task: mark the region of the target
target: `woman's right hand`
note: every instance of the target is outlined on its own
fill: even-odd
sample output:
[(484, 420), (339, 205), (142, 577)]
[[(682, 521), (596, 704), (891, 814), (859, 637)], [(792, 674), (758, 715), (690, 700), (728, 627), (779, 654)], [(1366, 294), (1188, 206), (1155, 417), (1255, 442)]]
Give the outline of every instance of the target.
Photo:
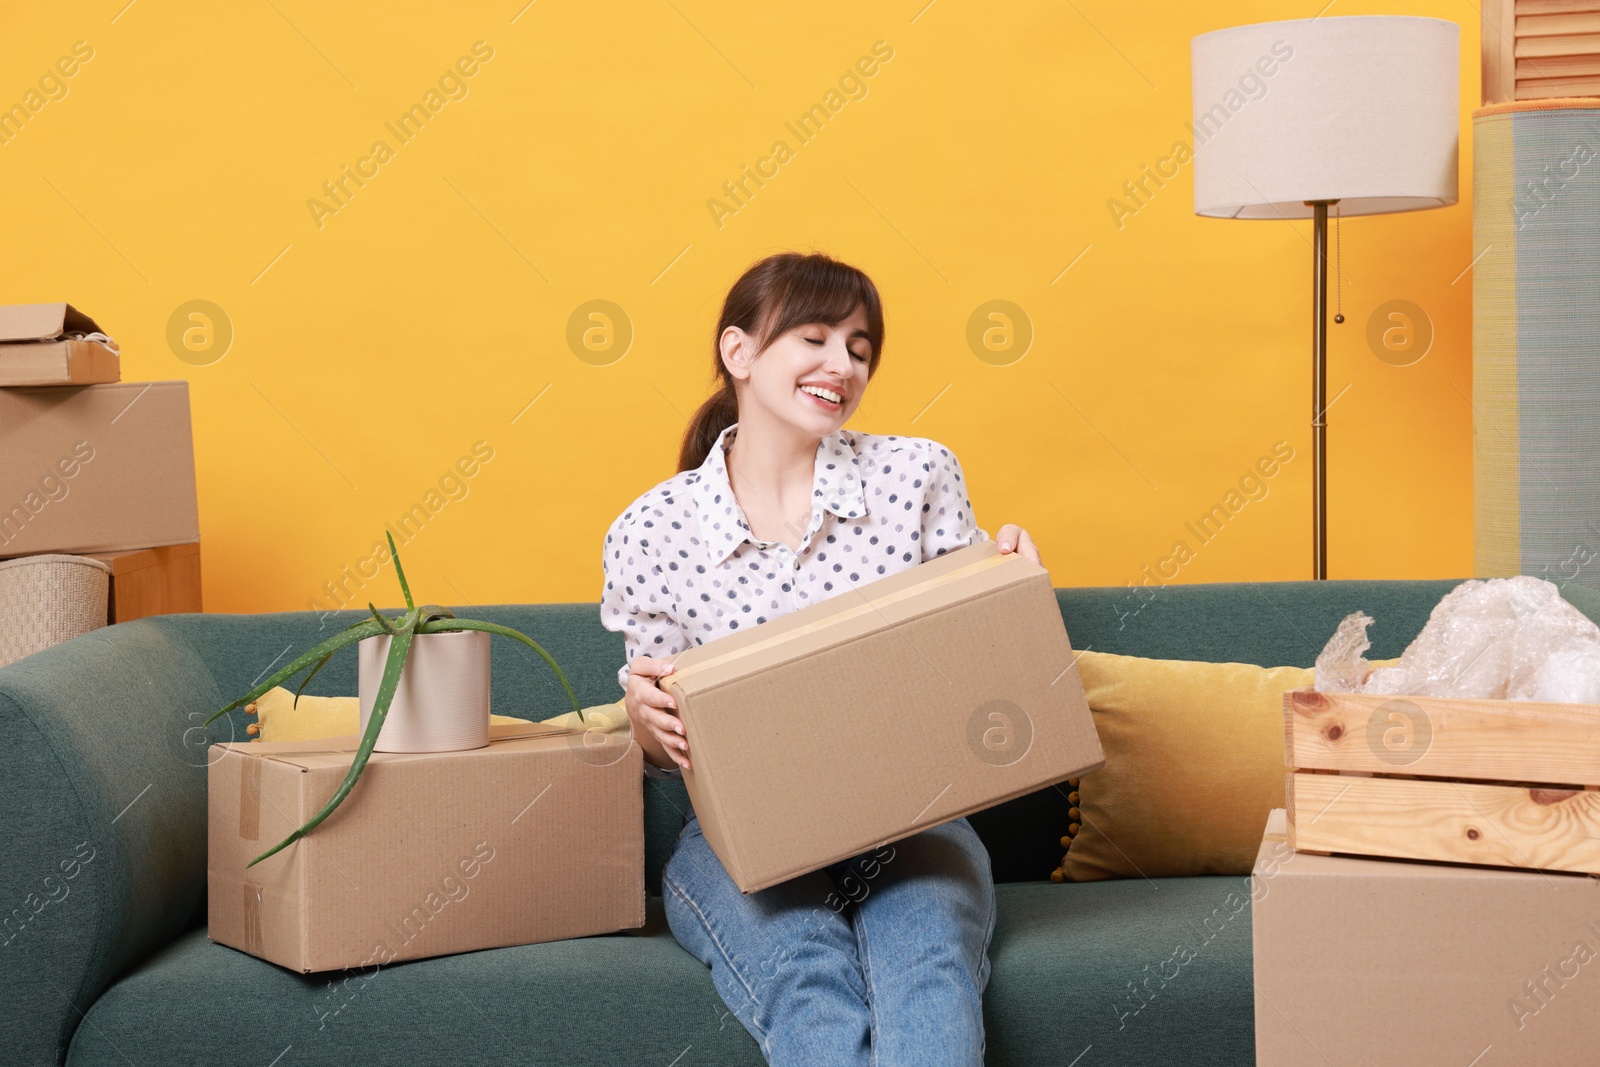
[(659, 766), (663, 765), (658, 759), (663, 755), (672, 759), (680, 768), (689, 769), (686, 738), (681, 720), (676, 713), (676, 703), (671, 695), (659, 687), (657, 679), (673, 671), (673, 663), (640, 654), (630, 662), (630, 670), (624, 703), (636, 737), (647, 739), (643, 745), (646, 756)]

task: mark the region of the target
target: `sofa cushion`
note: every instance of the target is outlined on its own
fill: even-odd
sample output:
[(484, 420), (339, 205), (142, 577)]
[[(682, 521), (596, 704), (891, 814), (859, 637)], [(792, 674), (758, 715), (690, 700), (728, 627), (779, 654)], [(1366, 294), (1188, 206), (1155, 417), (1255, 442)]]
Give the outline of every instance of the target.
[(1250, 873), (1270, 809), (1284, 806), (1285, 779), (1282, 692), (1313, 684), (1313, 669), (1151, 659), (1086, 651), (1078, 653), (1077, 664), (1106, 757), (1105, 767), (1082, 776), (1079, 784), (1081, 825), (1061, 865), (1067, 879), (1076, 880)]
[[(254, 739), (262, 741), (295, 741), (356, 734), (360, 732), (360, 706), (358, 696), (315, 696), (303, 693), (296, 701), (293, 691), (283, 686), (277, 686), (253, 701), (259, 732)], [(627, 716), (621, 699), (610, 704), (596, 705), (582, 709), (582, 715), (571, 711), (538, 720), (567, 728), (614, 730), (627, 728)], [(528, 723), (533, 719), (491, 713), (491, 725)]]
[(1199, 1062), (1216, 1067), (1250, 1067), (1255, 1063), (1250, 880), (1246, 877), (1196, 877), (1156, 880), (1142, 879), (1059, 885), (1046, 881), (996, 886), (999, 919), (990, 951), (992, 974), (985, 995), (988, 1065), (1162, 1067)]
[[(659, 897), (651, 897), (646, 927), (637, 931), (404, 962), (373, 970), (298, 974), (212, 942), (200, 930), (183, 935), (114, 985), (91, 1007), (70, 1048), (73, 1067), (122, 1067), (132, 1063), (270, 1063), (283, 1052), (282, 1064), (413, 1063), (626, 1063), (763, 1064), (758, 1046), (718, 998), (707, 968), (678, 945), (665, 924)], [(1202, 1034), (1208, 1064), (1248, 1066), (1253, 1060), (1250, 930), (1247, 878), (1200, 878), (1060, 887), (1047, 882), (1000, 885), (985, 1007), (989, 1065), (1066, 1064), (1092, 1043), (1096, 1062), (1167, 1067), (1190, 1058)]]

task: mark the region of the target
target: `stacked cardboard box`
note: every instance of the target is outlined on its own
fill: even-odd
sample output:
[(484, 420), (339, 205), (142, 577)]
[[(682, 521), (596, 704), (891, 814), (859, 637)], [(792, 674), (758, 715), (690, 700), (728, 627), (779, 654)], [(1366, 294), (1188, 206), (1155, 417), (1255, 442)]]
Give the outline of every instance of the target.
[(605, 732), (530, 723), (494, 725), (487, 747), (450, 753), (373, 753), (347, 800), (307, 836), (253, 865), (324, 803), (345, 777), (360, 740), (356, 735), (301, 742), (218, 743), (208, 764), (208, 932), (210, 939), (300, 972), (358, 969), (368, 976), (390, 962), (638, 929), (645, 921), (642, 751), (627, 731)]
[(1292, 848), (1284, 809), (1275, 809), (1269, 819), (1251, 879), (1255, 1006), (1256, 1063), (1264, 1067), (1325, 1067), (1329, 1064), (1581, 1065), (1594, 1063), (1600, 1027), (1600, 983), (1589, 965), (1600, 958), (1600, 882), (1588, 875), (1309, 853)]
[(118, 347), (91, 318), (65, 303), (0, 307), (0, 491), (0, 559), (55, 553), (92, 555), (112, 565), (110, 623), (156, 613), (200, 610), (198, 513), (187, 381), (121, 382)]
[(120, 352), (115, 342), (88, 316), (65, 303), (0, 306), (0, 387), (78, 385), (120, 381)]

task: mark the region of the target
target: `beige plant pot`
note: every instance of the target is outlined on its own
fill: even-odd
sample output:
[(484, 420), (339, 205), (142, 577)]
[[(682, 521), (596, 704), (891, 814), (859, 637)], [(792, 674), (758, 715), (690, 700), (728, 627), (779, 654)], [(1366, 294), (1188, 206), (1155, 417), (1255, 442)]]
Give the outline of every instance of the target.
[[(375, 745), (375, 752), (446, 752), (484, 747), (489, 744), (490, 708), (490, 634), (476, 630), (414, 635), (395, 694)], [(364, 735), (381, 681), (392, 638), (382, 635), (358, 642), (360, 729)]]

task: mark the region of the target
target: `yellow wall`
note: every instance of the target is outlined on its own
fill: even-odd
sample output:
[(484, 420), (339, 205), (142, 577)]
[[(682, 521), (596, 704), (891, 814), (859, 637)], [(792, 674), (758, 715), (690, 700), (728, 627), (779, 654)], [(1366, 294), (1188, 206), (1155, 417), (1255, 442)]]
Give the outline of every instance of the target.
[[(852, 426), (939, 439), (963, 459), (980, 525), (1022, 524), (1035, 536), (1057, 585), (1124, 585), (1187, 540), (1196, 550), (1174, 581), (1278, 580), (1310, 577), (1309, 223), (1231, 222), (1194, 217), (1190, 166), (1118, 228), (1106, 202), (1188, 133), (1190, 38), (1218, 27), (1317, 14), (1311, 2), (1147, 3), (889, 4), (538, 3), (365, 5), (359, 13), (301, 0), (238, 4), (109, 0), (91, 5), (29, 5), (10, 12), (0, 43), (0, 103), (19, 100), (80, 40), (94, 53), (0, 150), (0, 192), (8, 208), (0, 301), (68, 300), (97, 318), (124, 344), (124, 379), (191, 381), (208, 610), (241, 612), (306, 608), (481, 440), (493, 454), (401, 551), (420, 596), (447, 604), (598, 600), (601, 537), (633, 496), (671, 474), (685, 419), (709, 389), (710, 335), (725, 290), (752, 260), (785, 248), (822, 249), (867, 269), (885, 295), (888, 329), (884, 360)], [(1465, 4), (1342, 4), (1328, 15), (1408, 13), (1462, 24), (1462, 172), (1459, 204), (1445, 210), (1354, 220), (1343, 226), (1345, 325), (1331, 329), (1330, 411), (1330, 577), (1457, 577), (1471, 571), (1470, 110), (1478, 95), (1478, 16)], [(1379, 304), (1403, 297), (1427, 309), (1438, 333), (1431, 353), (1411, 367), (1385, 365), (1366, 347), (1365, 321)], [(1036, 335), (1025, 357), (1003, 367), (980, 361), (965, 340), (972, 311), (997, 298), (1024, 308)], [(223, 308), (236, 335), (221, 360), (186, 363), (167, 344), (169, 317), (193, 299)], [(600, 298), (624, 308), (635, 336), (623, 359), (582, 361), (565, 340), (571, 314)], [(1185, 530), (1281, 439), (1295, 457), (1204, 547)], [(882, 40), (893, 53), (808, 144), (785, 129)], [(407, 143), (386, 129), (481, 40), (492, 53)], [(717, 218), (707, 204), (782, 139), (793, 154), (738, 212)], [(393, 153), (336, 213), (307, 205), (382, 139)], [(388, 569), (359, 594), (388, 606), (399, 600)]]

